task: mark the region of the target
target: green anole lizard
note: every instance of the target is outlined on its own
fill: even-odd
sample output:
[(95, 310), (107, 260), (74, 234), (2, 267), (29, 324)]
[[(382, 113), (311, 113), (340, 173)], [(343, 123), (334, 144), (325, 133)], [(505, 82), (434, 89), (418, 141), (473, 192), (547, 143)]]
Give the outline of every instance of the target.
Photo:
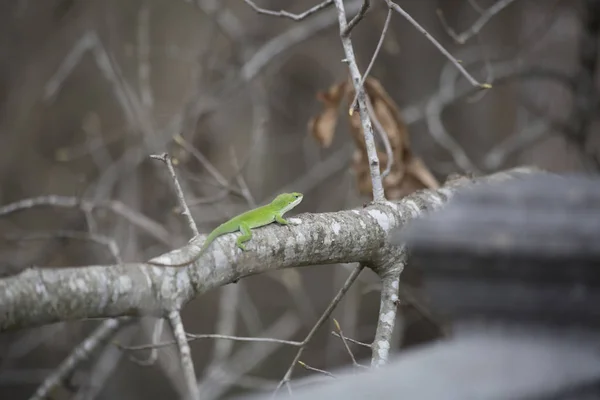
[(247, 250), (244, 244), (252, 238), (252, 229), (264, 226), (274, 222), (285, 225), (290, 223), (282, 217), (283, 215), (298, 205), (303, 200), (303, 194), (294, 192), (280, 194), (269, 204), (253, 209), (236, 216), (214, 229), (207, 237), (201, 248), (200, 252), (187, 261), (175, 264), (164, 264), (151, 260), (146, 263), (158, 266), (171, 267), (177, 267), (190, 264), (197, 260), (217, 237), (229, 233), (240, 231), (241, 235), (236, 239), (236, 245), (243, 251)]

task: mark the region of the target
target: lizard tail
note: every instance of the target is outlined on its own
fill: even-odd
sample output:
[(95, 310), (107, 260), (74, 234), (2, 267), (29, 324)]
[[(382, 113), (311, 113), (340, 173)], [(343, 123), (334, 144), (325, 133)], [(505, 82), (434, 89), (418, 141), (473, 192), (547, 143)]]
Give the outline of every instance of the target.
[(212, 242), (215, 238), (219, 236), (219, 233), (213, 231), (208, 235), (201, 248), (199, 252), (188, 260), (183, 262), (171, 264), (165, 264), (158, 262), (149, 260), (147, 263), (152, 265), (164, 267), (179, 267), (188, 265), (192, 263), (200, 257)]

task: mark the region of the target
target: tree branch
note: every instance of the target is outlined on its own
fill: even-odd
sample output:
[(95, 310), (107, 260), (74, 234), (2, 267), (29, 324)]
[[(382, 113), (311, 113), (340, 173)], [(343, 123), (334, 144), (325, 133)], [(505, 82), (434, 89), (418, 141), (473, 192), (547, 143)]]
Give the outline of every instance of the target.
[(471, 38), (479, 33), (484, 26), (490, 21), (492, 17), (514, 2), (516, 0), (500, 0), (486, 10), (482, 10), (480, 17), (472, 24), (470, 28), (459, 34), (456, 33), (447, 23), (441, 10), (436, 11), (442, 24), (445, 28), (448, 34), (459, 44), (463, 44)]
[(401, 7), (390, 0), (385, 0), (387, 4), (411, 23), (416, 28), (445, 56), (449, 59), (452, 63), (473, 86), (483, 89), (490, 89), (492, 86), (488, 83), (481, 83), (471, 76), (461, 64), (428, 32)]
[(91, 353), (113, 336), (125, 323), (130, 321), (125, 318), (123, 319), (110, 319), (105, 321), (97, 327), (93, 333), (71, 352), (70, 356), (65, 359), (44, 381), (38, 388), (30, 400), (40, 400), (46, 398), (52, 390), (62, 382), (74, 369), (78, 367), (80, 363), (88, 359)]
[[(366, 94), (361, 84), (362, 79), (357, 64), (351, 39), (346, 32), (348, 27), (345, 12), (344, 5), (342, 0), (335, 0), (335, 4), (337, 9), (340, 35), (345, 55), (345, 61), (348, 65), (354, 88), (357, 93), (357, 98), (361, 123), (365, 140), (370, 170), (373, 194), (373, 201), (378, 202), (385, 201), (385, 197), (380, 170), (380, 165), (374, 140), (373, 129), (369, 115), (366, 100)], [(351, 115), (354, 108), (350, 108)], [(362, 4), (369, 4), (367, 2)]]
[(326, 8), (332, 4), (334, 0), (326, 0), (299, 14), (290, 13), (284, 10), (274, 11), (259, 7), (253, 1), (249, 0), (244, 0), (244, 2), (254, 9), (257, 13), (272, 16), (289, 18), (295, 21), (299, 21), (304, 19), (309, 16), (321, 10)]
[(375, 338), (372, 345), (372, 361), (371, 365), (374, 367), (380, 367), (387, 363), (389, 352), (392, 344), (391, 341), (396, 319), (397, 309), (399, 297), (398, 298), (400, 279), (400, 275), (404, 267), (404, 261), (406, 254), (404, 250), (402, 252), (402, 259), (391, 265), (389, 269), (382, 277), (382, 285), (379, 314)]
[(196, 378), (193, 361), (192, 362), (191, 351), (186, 336), (182, 320), (179, 311), (173, 311), (169, 313), (168, 318), (170, 324), (178, 347), (186, 385), (187, 392), (186, 394), (187, 398), (194, 400), (200, 400), (200, 392), (196, 383)]
[[(217, 239), (206, 253), (187, 268), (157, 267), (142, 263), (131, 263), (63, 268), (31, 268), (0, 281), (0, 332), (12, 329), (21, 329), (61, 321), (141, 315), (164, 316), (166, 312), (177, 310), (196, 296), (244, 277), (279, 269), (312, 265), (360, 262), (368, 264), (383, 257), (393, 260), (401, 255), (400, 250), (387, 242), (387, 232), (419, 216), (423, 211), (440, 207), (461, 186), (447, 186), (435, 191), (420, 191), (399, 201), (374, 204), (364, 208), (335, 212), (298, 215), (301, 224), (290, 226), (269, 225), (255, 231), (247, 252), (242, 252), (233, 244), (237, 234), (228, 234)], [(206, 235), (199, 235), (181, 248), (162, 255), (153, 260), (163, 263), (178, 263), (198, 251)], [(519, 168), (475, 180), (508, 179), (535, 171), (528, 168)]]
[(330, 303), (319, 319), (314, 325), (303, 341), (295, 356), (287, 370), (284, 376), (279, 383), (275, 390), (275, 394), (284, 384), (288, 384), (296, 364), (300, 362), (300, 358), (306, 346), (312, 339), (317, 331), (327, 320), (338, 304), (360, 274), (364, 268), (364, 265), (359, 264), (352, 272)]

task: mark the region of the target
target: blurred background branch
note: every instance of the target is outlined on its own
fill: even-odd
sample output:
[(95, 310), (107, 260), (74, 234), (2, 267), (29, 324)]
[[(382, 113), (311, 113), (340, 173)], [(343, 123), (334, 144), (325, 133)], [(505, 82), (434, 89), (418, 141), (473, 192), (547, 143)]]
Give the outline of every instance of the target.
[[(1, 278), (33, 266), (96, 265), (141, 261), (183, 245), (190, 239), (189, 221), (194, 220), (200, 233), (286, 189), (306, 194), (297, 211), (323, 212), (357, 207), (373, 198), (361, 123), (347, 113), (359, 94), (351, 88), (335, 2), (316, 0), (298, 2), (217, 0), (43, 1), (9, 0), (0, 3), (0, 196)], [(349, 37), (369, 108), (369, 119), (378, 131), (373, 136), (386, 198), (395, 200), (422, 188), (435, 188), (452, 174), (486, 174), (525, 164), (556, 172), (599, 170), (597, 62), (600, 6), (599, 0), (555, 1), (520, 0), (394, 1), (396, 5), (426, 31), (426, 36), (396, 11), (390, 16), (392, 1), (340, 1), (352, 26)], [(0, 334), (0, 397), (20, 399), (50, 393), (57, 398), (169, 398), (186, 386), (177, 348), (166, 346), (151, 353), (147, 363), (136, 361), (106, 343), (111, 336), (131, 346), (176, 340), (154, 317), (133, 321), (112, 320), (59, 323), (28, 331)], [(180, 314), (186, 331), (244, 337), (271, 337), (302, 342), (355, 265), (339, 265), (335, 269), (315, 267), (271, 272), (208, 293), (190, 302)], [(275, 390), (298, 349), (278, 343), (199, 340), (189, 345), (202, 398), (224, 398), (250, 389)], [(318, 372), (353, 363), (348, 354), (363, 362), (372, 356), (372, 349), (352, 342), (374, 342), (382, 287), (377, 276), (366, 271), (359, 276), (333, 312), (347, 343), (324, 328), (314, 333), (300, 360), (309, 368), (296, 368), (289, 387), (304, 384), (303, 378), (331, 379)], [(410, 259), (401, 275), (398, 309), (389, 354), (441, 337), (447, 331), (422, 295), (420, 274), (410, 268)], [(190, 210), (185, 220), (167, 169), (148, 155), (169, 153)], [(93, 352), (83, 351), (93, 338), (101, 338)], [(471, 82), (492, 84), (485, 92)], [(427, 40), (430, 34), (448, 54)], [(186, 385), (191, 390), (190, 368)]]

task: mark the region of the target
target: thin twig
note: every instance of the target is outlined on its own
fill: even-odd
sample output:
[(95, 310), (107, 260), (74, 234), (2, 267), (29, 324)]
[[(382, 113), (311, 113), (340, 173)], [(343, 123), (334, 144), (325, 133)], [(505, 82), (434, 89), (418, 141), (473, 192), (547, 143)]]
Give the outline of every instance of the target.
[[(203, 400), (210, 400), (222, 398), (222, 394), (226, 392), (228, 388), (235, 385), (240, 377), (251, 371), (269, 357), (269, 356), (280, 348), (282, 343), (249, 341), (251, 342), (241, 346), (230, 358), (211, 370), (207, 370), (203, 378), (198, 384), (203, 395)], [(290, 338), (297, 333), (300, 326), (299, 320), (293, 311), (287, 311), (261, 333), (262, 337), (275, 337)]]
[[(80, 385), (76, 394), (69, 399), (73, 400), (92, 400), (96, 399), (106, 386), (108, 381), (115, 373), (124, 354), (118, 349), (111, 346), (104, 346), (102, 352), (96, 358), (95, 362), (86, 375), (86, 381)], [(119, 333), (125, 340), (129, 340), (134, 336), (134, 329), (122, 329)]]
[(182, 210), (182, 213), (187, 220), (188, 226), (191, 230), (194, 236), (198, 236), (199, 232), (185, 199), (184, 194), (176, 174), (171, 158), (167, 153), (164, 153), (160, 155), (151, 155), (150, 157), (161, 161), (165, 163), (168, 169), (174, 184), (179, 204)]
[(442, 70), (440, 77), (440, 88), (438, 94), (430, 98), (427, 102), (425, 107), (427, 127), (431, 136), (443, 147), (449, 151), (453, 158), (457, 166), (465, 172), (479, 173), (479, 169), (456, 140), (448, 133), (443, 123), (441, 115), (446, 105), (456, 99), (455, 88), (459, 74), (456, 69), (452, 68), (452, 64), (447, 64)]
[[(336, 23), (335, 13), (326, 11), (315, 16), (314, 18), (307, 20), (301, 24), (295, 24), (288, 30), (273, 38), (257, 49), (253, 52), (252, 57), (247, 60), (240, 71), (240, 76), (241, 82), (234, 82), (233, 89), (238, 85), (249, 82), (257, 76), (264, 68), (275, 60), (280, 56), (291, 51), (297, 45), (315, 36)], [(347, 2), (346, 7), (349, 12), (358, 11), (362, 3), (358, 0)]]
[(282, 193), (292, 191), (299, 191), (305, 194), (313, 190), (320, 184), (346, 168), (351, 159), (355, 144), (347, 143), (324, 160), (317, 163), (307, 170), (297, 179), (288, 183), (273, 193), (263, 199), (262, 202), (265, 203), (269, 200), (275, 197), (276, 193)]
[(85, 232), (59, 230), (58, 231), (44, 232), (37, 232), (23, 235), (5, 236), (4, 239), (8, 241), (18, 241), (41, 240), (55, 239), (60, 238), (87, 241), (101, 245), (107, 248), (117, 263), (122, 263), (122, 259), (120, 255), (120, 249), (113, 238), (103, 235)]
[(401, 283), (399, 287), (399, 301), (402, 302), (403, 301), (410, 305), (421, 314), (422, 317), (433, 325), (440, 328), (440, 330), (444, 330), (443, 324), (436, 318), (428, 307), (420, 301), (418, 300), (416, 296), (412, 291), (407, 285)]
[(232, 161), (232, 165), (235, 170), (241, 172), (236, 174), (236, 179), (242, 195), (244, 197), (250, 208), (256, 208), (257, 204), (255, 199), (251, 192), (249, 187), (246, 182), (244, 178), (240, 168), (235, 150), (233, 147), (230, 147), (230, 152)]
[[(224, 286), (220, 290), (219, 307), (218, 318), (215, 329), (218, 335), (231, 336), (235, 335), (237, 320), (237, 312), (240, 301), (241, 284)], [(233, 340), (219, 340), (214, 343), (214, 351), (212, 357), (206, 369), (211, 370), (217, 366), (230, 355), (233, 348)], [(256, 205), (244, 180), (242, 174), (237, 175), (239, 185), (243, 194), (251, 208), (255, 208)], [(234, 169), (238, 169), (237, 158), (234, 150), (231, 146), (230, 151)]]
[(359, 113), (365, 139), (373, 191), (373, 202), (385, 201), (385, 195), (382, 182), (380, 170), (380, 165), (373, 135), (373, 130), (365, 99), (366, 95), (363, 87), (360, 87), (361, 77), (354, 54), (353, 46), (350, 38), (344, 35), (347, 25), (343, 0), (334, 0), (338, 14), (338, 20), (340, 31), (340, 35), (345, 55), (345, 62), (347, 62), (354, 87), (358, 94)]
[(190, 348), (186, 337), (184, 328), (179, 311), (173, 311), (168, 314), (168, 319), (172, 329), (178, 347), (186, 385), (187, 389), (187, 396), (194, 400), (200, 400), (200, 392), (198, 387), (196, 384), (196, 377)]
[(172, 244), (172, 240), (171, 236), (162, 225), (154, 221), (117, 200), (93, 202), (94, 201), (69, 196), (50, 195), (30, 198), (0, 206), (0, 217), (33, 208), (46, 206), (68, 208), (78, 208), (84, 212), (90, 213), (97, 208), (103, 208), (108, 209), (124, 218), (134, 225), (139, 227), (163, 243), (168, 245)]
[(149, 108), (153, 108), (154, 100), (152, 91), (151, 78), (150, 45), (150, 7), (145, 3), (139, 10), (138, 21), (138, 28), (137, 37), (138, 41), (137, 45), (138, 55), (138, 79), (139, 83), (141, 104)]
[[(14, 361), (24, 358), (40, 346), (49, 342), (58, 335), (60, 335), (64, 328), (64, 324), (53, 324), (49, 325), (46, 325), (37, 329), (25, 330), (13, 341), (4, 349), (0, 363), (0, 372), (1, 370), (0, 379), (4, 377), (4, 373), (15, 363)], [(41, 381), (52, 372), (43, 375)]]
[[(362, 78), (359, 86), (362, 88), (366, 80), (369, 75), (371, 70), (383, 44), (386, 34), (389, 28), (389, 24), (391, 19), (392, 14), (392, 10), (389, 6), (385, 22), (377, 45), (372, 57), (366, 70)], [(350, 109), (355, 110), (356, 104), (358, 97), (358, 91), (355, 91), (355, 95), (350, 105)]]
[[(221, 338), (230, 337), (235, 334), (237, 323), (237, 312), (240, 301), (241, 284), (236, 285), (228, 285), (220, 288), (218, 317), (215, 328), (217, 335), (222, 335)], [(214, 342), (212, 358), (204, 370), (210, 371), (217, 367), (230, 355), (233, 349), (234, 340), (218, 340)], [(187, 334), (190, 338), (195, 336)]]
[(353, 364), (356, 367), (358, 367), (367, 368), (357, 362), (355, 357), (349, 346), (347, 341), (344, 335), (343, 334), (341, 327), (338, 321), (334, 318), (333, 320), (337, 330), (339, 334), (338, 337), (340, 337), (342, 341), (344, 346), (348, 353), (351, 359)]
[(225, 188), (229, 188), (230, 186), (227, 180), (207, 158), (199, 151), (183, 138), (179, 133), (174, 136), (174, 141), (180, 146), (187, 151), (202, 164), (202, 165), (209, 173), (221, 186)]
[(474, 10), (475, 10), (480, 14), (481, 14), (485, 11), (484, 10), (479, 4), (477, 4), (476, 0), (467, 0), (468, 2)]
[[(193, 200), (188, 202), (188, 207), (194, 207), (200, 205), (213, 204), (220, 201), (227, 197), (230, 193), (230, 189), (224, 189), (219, 192), (213, 195), (209, 195), (204, 197), (197, 198)], [(173, 211), (178, 213), (182, 211), (179, 206), (173, 207)]]
[(452, 63), (472, 85), (484, 89), (490, 89), (492, 86), (488, 83), (481, 83), (471, 76), (461, 64), (428, 32), (405, 11), (399, 6), (391, 0), (385, 0), (389, 7), (391, 7), (406, 19), (416, 28), (432, 43), (436, 46), (441, 53), (449, 59)]
[[(130, 354), (130, 360), (135, 363), (142, 366), (148, 366), (153, 365), (157, 358), (158, 354), (158, 346), (149, 345), (150, 352), (147, 359), (143, 360), (137, 358)], [(153, 344), (158, 343), (163, 332), (165, 319), (163, 318), (157, 318), (155, 322), (151, 340)], [(117, 346), (121, 349), (125, 349), (121, 346)]]
[[(85, 117), (82, 123), (82, 129), (85, 133), (86, 139), (83, 145), (84, 149), (84, 155), (89, 155), (96, 165), (99, 170), (103, 170), (111, 165), (114, 161), (114, 159), (108, 150), (108, 144), (116, 139), (110, 137), (107, 133), (103, 132), (100, 116), (94, 112), (90, 112)], [(57, 153), (57, 157), (63, 157), (62, 161), (66, 161), (71, 156), (74, 149), (70, 148), (62, 149), (61, 154)], [(118, 139), (122, 140), (124, 135), (119, 135)]]
[(301, 361), (298, 361), (298, 364), (302, 366), (304, 368), (308, 370), (322, 374), (335, 379), (335, 376), (331, 373), (327, 371), (313, 367), (312, 367)]
[(346, 340), (350, 342), (361, 346), (366, 347), (370, 349), (372, 348), (372, 345), (367, 343), (361, 342), (357, 340), (341, 335), (337, 332), (333, 331), (331, 332), (334, 336), (342, 338), (342, 337)]
[(450, 36), (459, 44), (463, 44), (474, 36), (478, 34), (481, 30), (491, 19), (495, 15), (515, 1), (516, 0), (499, 0), (494, 5), (483, 11), (479, 9), (481, 15), (473, 25), (462, 33), (458, 34), (448, 25), (440, 9), (436, 10), (440, 21)]
[(385, 130), (383, 126), (380, 122), (377, 116), (370, 100), (368, 96), (366, 96), (366, 101), (369, 114), (372, 121), (375, 126), (375, 129), (378, 133), (383, 143), (387, 158), (386, 166), (384, 170), (381, 175), (383, 179), (388, 176), (390, 172), (394, 162), (394, 157), (393, 150), (391, 146), (388, 134)]
[(261, 313), (249, 293), (247, 287), (243, 285), (239, 285), (241, 289), (240, 292), (240, 301), (238, 311), (249, 335), (253, 337), (261, 336), (265, 337), (264, 333), (265, 329), (260, 317)]
[[(217, 334), (196, 334), (186, 333), (188, 342), (189, 342), (201, 339), (218, 339), (245, 342), (265, 342), (276, 343), (294, 346), (301, 346), (303, 342), (294, 341), (272, 338), (246, 337)], [(133, 346), (126, 346), (115, 342), (114, 344), (123, 350), (134, 351), (144, 350), (169, 346), (176, 344), (176, 340), (164, 342)]]
[(284, 384), (288, 384), (289, 382), (295, 366), (298, 362), (306, 346), (312, 339), (315, 334), (318, 330), (325, 322), (329, 317), (343, 297), (358, 277), (364, 268), (364, 265), (359, 264), (352, 272), (336, 295), (332, 300), (326, 309), (307, 335), (303, 341), (297, 353), (286, 372), (273, 393), (273, 397)]
[(257, 13), (272, 16), (289, 18), (295, 21), (299, 21), (333, 4), (333, 0), (326, 0), (312, 7), (306, 11), (302, 13), (298, 14), (294, 14), (283, 10), (278, 11), (274, 11), (259, 7), (253, 1), (249, 0), (244, 0), (244, 2), (254, 9)]
[(370, 7), (370, 0), (363, 0), (363, 3), (356, 16), (353, 18), (351, 20), (343, 31), (342, 35), (346, 37), (350, 35), (352, 31), (364, 17), (368, 11)]
[(47, 398), (52, 390), (60, 384), (81, 363), (89, 358), (92, 353), (102, 344), (104, 343), (120, 329), (129, 318), (125, 317), (117, 319), (109, 319), (100, 324), (90, 336), (89, 336), (73, 350), (70, 354), (54, 371), (51, 375), (47, 377), (32, 396), (29, 400), (41, 400)]
[(517, 152), (522, 151), (536, 142), (552, 133), (552, 127), (550, 123), (544, 119), (540, 119), (514, 134), (509, 136), (494, 146), (483, 159), (482, 163), (485, 169), (492, 171), (500, 168), (509, 156)]

